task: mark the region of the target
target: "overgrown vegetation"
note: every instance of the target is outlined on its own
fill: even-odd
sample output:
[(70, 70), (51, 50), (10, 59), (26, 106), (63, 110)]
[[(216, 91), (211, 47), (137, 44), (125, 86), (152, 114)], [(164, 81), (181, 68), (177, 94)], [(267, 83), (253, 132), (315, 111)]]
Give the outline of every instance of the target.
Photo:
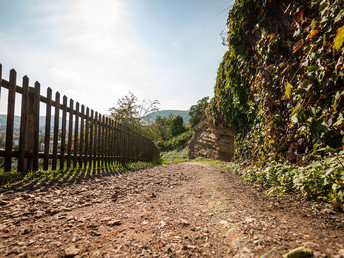
[(214, 124), (226, 126), (235, 133), (235, 161), (248, 169), (242, 172), (245, 177), (268, 184), (275, 182), (275, 187), (298, 190), (310, 196), (334, 201), (336, 208), (343, 204), (344, 179), (343, 166), (333, 161), (341, 161), (341, 152), (343, 148), (344, 122), (344, 46), (344, 3), (340, 0), (304, 0), (300, 1), (258, 0), (236, 0), (228, 18), (228, 49), (218, 70), (215, 93), (207, 110), (208, 115)]
[(325, 201), (331, 203), (336, 210), (343, 212), (344, 195), (343, 168), (344, 159), (336, 156), (312, 162), (306, 166), (289, 165), (273, 162), (264, 168), (255, 166), (249, 167), (243, 167), (234, 162), (223, 165), (236, 174), (244, 177), (247, 181), (259, 183), (270, 188), (269, 193), (272, 194), (279, 194), (295, 192), (300, 193), (309, 199)]
[(246, 159), (262, 164), (267, 161), (288, 161), (293, 163), (312, 160), (321, 148), (342, 149), (344, 122), (343, 115), (344, 101), (343, 97), (344, 55), (343, 40), (344, 34), (343, 19), (344, 13), (343, 2), (338, 0), (325, 1), (320, 0), (287, 1), (271, 0), (267, 1), (249, 0), (241, 0), (235, 2), (228, 19), (228, 42), (229, 50), (225, 55), (218, 71), (214, 97), (211, 101), (208, 112), (215, 124), (222, 124), (231, 128), (236, 134), (236, 148), (237, 158)]
[(162, 151), (168, 151), (181, 149), (187, 146), (187, 145), (191, 138), (193, 131), (189, 130), (175, 137), (173, 137), (166, 141), (161, 141), (158, 146), (160, 147)]
[(163, 160), (183, 160), (188, 158), (187, 151), (187, 147), (193, 133), (193, 128), (200, 122), (202, 118), (205, 114), (205, 110), (208, 104), (209, 97), (205, 97), (200, 100), (198, 100), (196, 104), (191, 106), (189, 111), (190, 119), (188, 125), (184, 125), (182, 117), (178, 116), (168, 118), (157, 118), (155, 123), (160, 132), (161, 137), (158, 143), (158, 145), (163, 152), (165, 152), (162, 156)]
[(164, 164), (169, 164), (171, 161), (176, 162), (180, 162), (187, 161), (188, 159), (188, 147), (186, 144), (186, 146), (180, 149), (175, 149), (171, 151), (163, 152), (161, 156), (161, 158)]

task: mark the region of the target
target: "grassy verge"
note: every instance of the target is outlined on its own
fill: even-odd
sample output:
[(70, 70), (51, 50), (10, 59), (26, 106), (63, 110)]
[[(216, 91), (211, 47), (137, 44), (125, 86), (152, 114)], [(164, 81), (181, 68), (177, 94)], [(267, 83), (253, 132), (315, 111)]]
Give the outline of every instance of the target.
[(161, 160), (155, 160), (151, 162), (132, 162), (122, 165), (114, 165), (95, 167), (89, 167), (89, 166), (81, 168), (77, 167), (66, 170), (52, 170), (50, 169), (46, 171), (40, 170), (34, 172), (30, 170), (27, 174), (23, 174), (14, 169), (14, 168), (9, 172), (0, 171), (0, 186), (9, 186), (15, 183), (19, 184), (23, 184), (34, 181), (41, 182), (54, 182), (73, 181), (77, 181), (89, 177), (101, 176), (114, 174), (121, 173), (128, 171), (134, 171), (148, 168), (163, 164)]
[(334, 209), (343, 212), (344, 210), (344, 159), (339, 155), (322, 158), (321, 160), (313, 162), (306, 166), (289, 165), (274, 163), (272, 163), (265, 167), (246, 167), (234, 162), (226, 162), (212, 161), (201, 159), (194, 159), (196, 161), (212, 163), (230, 171), (235, 174), (243, 177), (245, 181), (248, 181), (261, 184), (268, 189), (267, 194), (273, 196), (280, 196), (286, 193), (295, 193), (300, 194), (309, 199), (321, 201), (331, 204)]
[(188, 161), (188, 146), (185, 146), (185, 147), (178, 149), (170, 151), (164, 152), (162, 153), (161, 157), (163, 164), (169, 164), (183, 162)]

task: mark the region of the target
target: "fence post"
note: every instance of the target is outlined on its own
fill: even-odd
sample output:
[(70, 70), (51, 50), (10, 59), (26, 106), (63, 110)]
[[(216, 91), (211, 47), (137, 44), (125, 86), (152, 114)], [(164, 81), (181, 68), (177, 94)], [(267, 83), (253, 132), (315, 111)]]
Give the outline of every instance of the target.
[(7, 172), (11, 171), (12, 159), (13, 134), (14, 120), (15, 101), (16, 85), (16, 72), (13, 68), (10, 72), (9, 86), (8, 97), (7, 118), (6, 136), (5, 153), (5, 161), (4, 166), (5, 172)]
[(27, 149), (29, 153), (28, 164), (28, 170), (37, 171), (38, 169), (38, 163), (39, 141), (39, 119), (40, 97), (40, 85), (37, 81), (34, 88), (29, 87), (29, 97), (28, 120), (28, 142)]
[(27, 172), (27, 169), (25, 159), (25, 154), (27, 142), (27, 121), (28, 101), (28, 94), (29, 80), (27, 76), (23, 76), (23, 90), (22, 99), (21, 114), (20, 135), (19, 145), (18, 166), (18, 171), (21, 172)]

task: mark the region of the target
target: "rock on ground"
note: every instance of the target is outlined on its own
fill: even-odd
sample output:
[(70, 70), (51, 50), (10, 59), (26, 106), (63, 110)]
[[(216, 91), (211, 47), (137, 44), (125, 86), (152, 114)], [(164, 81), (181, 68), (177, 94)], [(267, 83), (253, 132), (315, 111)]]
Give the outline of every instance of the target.
[(197, 163), (182, 163), (177, 165), (161, 166), (150, 169), (89, 180), (78, 184), (60, 185), (44, 188), (19, 192), (5, 192), (0, 195), (1, 204), (0, 217), (0, 256), (19, 257), (45, 256), (52, 257), (88, 257), (135, 257), (139, 256), (160, 257), (186, 257), (190, 256), (211, 257), (258, 257), (270, 251), (272, 256), (281, 256), (298, 247), (303, 246), (310, 248), (316, 257), (336, 256), (341, 257), (344, 247), (343, 214), (314, 214), (314, 203), (287, 199), (268, 198), (252, 184), (243, 182), (240, 178), (209, 164)]

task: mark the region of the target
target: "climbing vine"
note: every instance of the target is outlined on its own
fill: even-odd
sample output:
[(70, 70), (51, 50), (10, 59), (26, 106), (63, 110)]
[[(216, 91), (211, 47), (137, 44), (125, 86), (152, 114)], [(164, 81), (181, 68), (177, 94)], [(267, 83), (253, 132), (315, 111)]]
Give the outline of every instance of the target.
[(337, 152), (342, 149), (344, 129), (344, 46), (344, 4), (342, 0), (303, 0), (299, 1), (263, 0), (237, 0), (229, 13), (227, 24), (228, 28), (228, 51), (224, 56), (218, 70), (214, 96), (210, 103), (207, 112), (214, 124), (220, 124), (233, 130), (236, 135), (236, 158), (251, 164), (262, 165), (271, 160), (301, 164), (331, 152)]

